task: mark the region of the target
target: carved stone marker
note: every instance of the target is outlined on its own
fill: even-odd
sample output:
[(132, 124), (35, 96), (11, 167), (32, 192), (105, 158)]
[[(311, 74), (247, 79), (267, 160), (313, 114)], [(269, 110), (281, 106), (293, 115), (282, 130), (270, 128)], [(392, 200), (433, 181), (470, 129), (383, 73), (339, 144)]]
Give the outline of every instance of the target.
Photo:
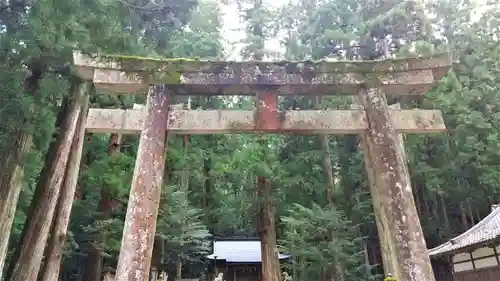
[[(127, 110), (109, 109), (90, 109), (87, 121), (87, 131), (106, 133), (141, 134), (138, 157), (136, 162), (116, 277), (117, 281), (148, 281), (149, 270), (164, 163), (165, 133), (195, 134), (260, 133), (328, 134), (358, 134), (363, 137), (368, 171), (381, 243), (385, 249), (383, 254), (386, 271), (390, 269), (398, 281), (435, 281), (415, 205), (407, 169), (398, 135), (406, 133), (432, 133), (445, 131), (445, 126), (440, 110), (411, 110), (389, 109), (385, 95), (423, 95), (439, 80), (444, 76), (452, 65), (448, 53), (429, 58), (414, 58), (360, 62), (325, 61), (313, 62), (214, 62), (173, 59), (165, 60), (112, 56), (91, 58), (75, 53), (74, 58), (79, 75), (86, 80), (91, 80), (97, 88), (117, 93), (142, 94), (149, 90), (149, 99), (146, 107), (140, 106)], [(357, 96), (363, 108), (350, 110), (333, 110), (277, 111), (275, 103), (258, 108), (273, 107), (265, 109), (266, 119), (252, 111), (217, 110), (197, 111), (173, 109), (168, 106), (167, 91), (176, 95), (254, 95), (259, 92), (267, 91), (277, 95), (350, 95)]]

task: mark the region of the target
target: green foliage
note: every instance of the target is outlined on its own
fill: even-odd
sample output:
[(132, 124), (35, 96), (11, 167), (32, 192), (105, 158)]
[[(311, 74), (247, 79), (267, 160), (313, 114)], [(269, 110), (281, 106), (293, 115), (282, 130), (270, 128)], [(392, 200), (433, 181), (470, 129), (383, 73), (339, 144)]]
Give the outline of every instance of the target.
[(325, 208), (314, 203), (310, 209), (299, 204), (293, 204), (289, 209), (288, 215), (282, 217), (284, 230), (281, 244), (284, 251), (292, 256), (290, 268), (293, 272), (292, 274), (297, 280), (312, 279), (320, 279), (320, 273), (331, 269), (334, 263), (339, 263), (343, 265), (346, 273), (346, 280), (358, 280), (363, 277), (363, 272), (357, 270), (358, 265), (363, 258), (363, 254), (358, 251), (362, 238), (358, 237), (356, 229), (352, 222), (348, 220), (343, 212), (337, 209), (332, 206)]
[[(249, 1), (234, 1), (248, 25), (242, 55), (246, 58), (270, 55), (264, 43), (274, 36), (283, 35), (284, 57), (291, 59), (346, 58), (332, 49), (339, 43), (357, 42), (369, 30), (384, 24), (390, 27), (392, 35), (407, 41), (392, 52), (396, 56), (434, 53), (444, 48), (452, 50), (458, 64), (421, 100), (400, 99), (403, 107), (437, 108), (442, 110), (449, 131), (442, 134), (405, 136), (405, 144), (416, 202), (429, 246), (434, 246), (466, 230), (489, 212), (489, 206), (500, 199), (500, 161), (498, 155), (500, 139), (500, 82), (499, 11), (487, 7), (482, 17), (471, 18), (469, 12), (476, 6), (465, 1), (453, 0), (428, 1), (425, 8), (435, 14), (435, 18), (426, 19), (421, 6), (406, 10), (402, 1), (393, 4), (394, 9), (370, 0), (326, 0), (322, 1), (293, 1), (276, 11), (265, 6), (251, 8)], [(317, 278), (334, 263), (342, 265), (346, 280), (369, 280), (381, 273), (380, 258), (376, 258), (377, 237), (362, 153), (355, 136), (330, 136), (328, 155), (316, 136), (269, 136), (267, 148), (259, 144), (260, 135), (222, 135), (218, 136), (189, 136), (188, 149), (184, 150), (184, 136), (170, 137), (166, 163), (167, 168), (157, 232), (165, 247), (164, 258), (169, 271), (174, 271), (178, 258), (186, 265), (185, 275), (200, 276), (205, 268), (203, 256), (211, 250), (208, 242), (212, 236), (255, 236), (256, 203), (260, 203), (255, 191), (256, 176), (269, 177), (273, 184), (272, 199), (276, 206), (277, 234), (283, 250), (293, 255), (289, 267), (295, 280)], [(0, 6), (0, 160), (16, 148), (11, 136), (18, 130), (33, 135), (33, 149), (23, 157), (25, 177), (11, 236), (11, 253), (19, 238), (48, 146), (53, 138), (55, 119), (62, 99), (68, 96), (71, 77), (71, 50), (114, 54), (213, 59), (223, 59), (226, 38), (221, 37), (221, 6), (215, 1), (163, 1), (164, 6), (154, 6), (159, 1), (80, 1), (41, 1), (32, 2), (9, 1)], [(76, 200), (73, 209), (61, 280), (77, 280), (90, 262), (86, 257), (104, 236), (104, 265), (114, 267), (118, 254), (138, 141), (138, 136), (123, 136), (121, 152), (111, 156), (107, 155), (109, 135), (87, 135)], [(233, 100), (194, 96), (189, 98), (193, 109), (222, 108), (250, 110), (255, 100), (242, 96)], [(325, 97), (319, 105), (310, 97), (293, 99), (280, 97), (280, 108), (288, 110), (295, 104), (299, 109), (321, 108), (348, 108), (351, 101), (343, 97)], [(92, 107), (131, 107), (134, 102), (143, 103), (145, 97), (123, 96), (119, 98), (101, 92), (92, 95)], [(35, 92), (26, 90), (24, 86), (25, 68), (34, 69), (40, 65), (44, 73)], [(324, 176), (325, 167), (323, 163), (325, 155), (330, 157), (334, 179), (333, 202), (325, 202), (325, 192), (333, 187)], [(112, 203), (110, 217), (103, 218), (97, 207), (104, 193)], [(262, 36), (255, 36), (254, 27), (264, 21)], [(8, 162), (0, 161), (0, 173), (7, 173)], [(430, 23), (441, 30), (441, 35), (429, 29)], [(177, 97), (176, 103), (188, 103), (187, 97)], [(23, 9), (13, 9), (12, 3), (21, 3)], [(371, 253), (366, 263), (364, 249)]]
[(135, 162), (132, 156), (122, 153), (118, 153), (112, 156), (103, 158), (93, 162), (89, 168), (84, 170), (81, 174), (82, 190), (89, 193), (89, 194), (98, 196), (99, 194), (98, 190), (90, 190), (98, 186), (100, 190), (109, 194), (114, 198), (119, 198), (125, 196), (128, 192), (132, 176), (131, 171), (133, 171), (133, 166)]
[(188, 194), (179, 187), (175, 186), (168, 186), (165, 192), (166, 194), (163, 207), (161, 206), (162, 211), (159, 216), (157, 230), (158, 236), (165, 242), (165, 247), (169, 250), (166, 259), (173, 266), (179, 257), (183, 263), (188, 262), (204, 262), (204, 256), (210, 254), (211, 246), (208, 240), (211, 236), (208, 229), (203, 223), (203, 211), (192, 206), (188, 199)]

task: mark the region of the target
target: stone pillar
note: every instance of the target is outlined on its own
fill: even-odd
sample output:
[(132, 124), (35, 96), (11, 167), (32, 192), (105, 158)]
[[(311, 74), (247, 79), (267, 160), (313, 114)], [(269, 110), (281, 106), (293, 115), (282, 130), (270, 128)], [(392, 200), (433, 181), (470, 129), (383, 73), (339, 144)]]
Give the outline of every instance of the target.
[(367, 164), (375, 212), (378, 220), (377, 224), (382, 247), (385, 252), (384, 262), (391, 264), (383, 266), (386, 270), (390, 269), (393, 276), (399, 281), (435, 281), (423, 234), (414, 200), (406, 161), (401, 146), (400, 140), (390, 119), (386, 97), (381, 89), (364, 87), (359, 90), (358, 98), (361, 105), (365, 108), (366, 116), (370, 128), (364, 136), (364, 144), (366, 151), (368, 163)]
[(148, 94), (147, 105), (147, 116), (144, 122), (144, 127), (140, 135), (140, 139), (128, 204), (121, 246), (115, 279), (117, 281), (149, 281), (149, 272), (151, 261), (161, 192), (165, 165), (166, 137), (170, 102), (167, 88), (163, 85), (151, 88)]
[[(380, 241), (380, 246), (383, 265), (385, 275), (394, 274), (395, 270), (395, 259), (391, 256), (394, 251), (390, 251), (393, 246), (390, 237), (388, 237), (389, 232), (385, 230), (389, 227), (383, 223), (386, 221), (381, 217), (381, 213), (375, 212), (374, 216), (376, 222), (377, 230)], [(371, 163), (372, 163), (372, 159), (365, 141), (366, 136), (364, 133), (361, 137), (361, 142), (364, 152), (364, 162), (368, 177), (373, 206), (378, 206), (375, 208), (379, 209), (380, 201), (378, 197), (376, 184), (374, 180), (374, 172)], [(403, 156), (405, 163), (407, 162), (404, 144), (403, 135), (398, 133), (398, 152)], [(355, 99), (352, 108), (355, 109), (363, 109), (358, 99)], [(400, 109), (400, 103), (389, 106), (390, 109)], [(404, 164), (405, 174), (408, 174), (407, 166)]]

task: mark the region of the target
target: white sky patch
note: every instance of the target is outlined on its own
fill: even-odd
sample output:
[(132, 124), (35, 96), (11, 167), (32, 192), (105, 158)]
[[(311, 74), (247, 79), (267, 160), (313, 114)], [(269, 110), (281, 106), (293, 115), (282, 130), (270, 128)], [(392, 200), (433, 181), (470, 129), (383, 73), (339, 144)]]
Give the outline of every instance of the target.
[[(236, 3), (229, 5), (222, 5), (221, 8), (223, 15), (223, 22), (222, 33), (227, 45), (225, 47), (228, 55), (227, 60), (235, 60), (237, 61), (242, 60), (240, 53), (244, 45), (241, 41), (245, 39), (245, 24), (240, 17)], [(265, 48), (270, 51), (274, 51), (279, 52), (284, 50), (280, 43), (279, 38), (273, 38), (266, 41)], [(286, 4), (290, 1), (288, 0), (263, 0), (263, 6), (271, 8), (277, 8)]]
[[(244, 45), (242, 41), (245, 37), (245, 24), (240, 17), (236, 4), (232, 4), (226, 5), (222, 4), (221, 6), (223, 23), (222, 32), (226, 44), (225, 48), (227, 55), (227, 60), (232, 60), (241, 61), (242, 59), (240, 53)], [(273, 38), (266, 40), (265, 50), (281, 53), (284, 53), (284, 49), (280, 43), (280, 38)], [(488, 8), (487, 0), (471, 0), (479, 6), (477, 8), (470, 11), (472, 15), (473, 20), (478, 19), (483, 12)], [(290, 2), (290, 0), (263, 0), (263, 5), (272, 8), (277, 8)], [(423, 0), (427, 2), (435, 0)]]

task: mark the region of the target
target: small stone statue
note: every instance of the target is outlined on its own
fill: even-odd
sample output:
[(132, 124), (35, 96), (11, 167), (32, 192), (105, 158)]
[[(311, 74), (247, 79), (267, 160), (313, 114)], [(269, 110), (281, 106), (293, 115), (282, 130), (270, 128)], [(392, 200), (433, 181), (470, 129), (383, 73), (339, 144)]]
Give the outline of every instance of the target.
[(216, 277), (215, 277), (213, 281), (224, 281), (223, 278), (223, 273), (218, 273)]
[(284, 281), (292, 281), (292, 277), (290, 275), (289, 276), (287, 272), (282, 272), (283, 280)]
[(384, 281), (396, 281), (398, 280), (394, 277), (393, 277), (391, 273), (388, 273), (386, 279), (385, 277)]

